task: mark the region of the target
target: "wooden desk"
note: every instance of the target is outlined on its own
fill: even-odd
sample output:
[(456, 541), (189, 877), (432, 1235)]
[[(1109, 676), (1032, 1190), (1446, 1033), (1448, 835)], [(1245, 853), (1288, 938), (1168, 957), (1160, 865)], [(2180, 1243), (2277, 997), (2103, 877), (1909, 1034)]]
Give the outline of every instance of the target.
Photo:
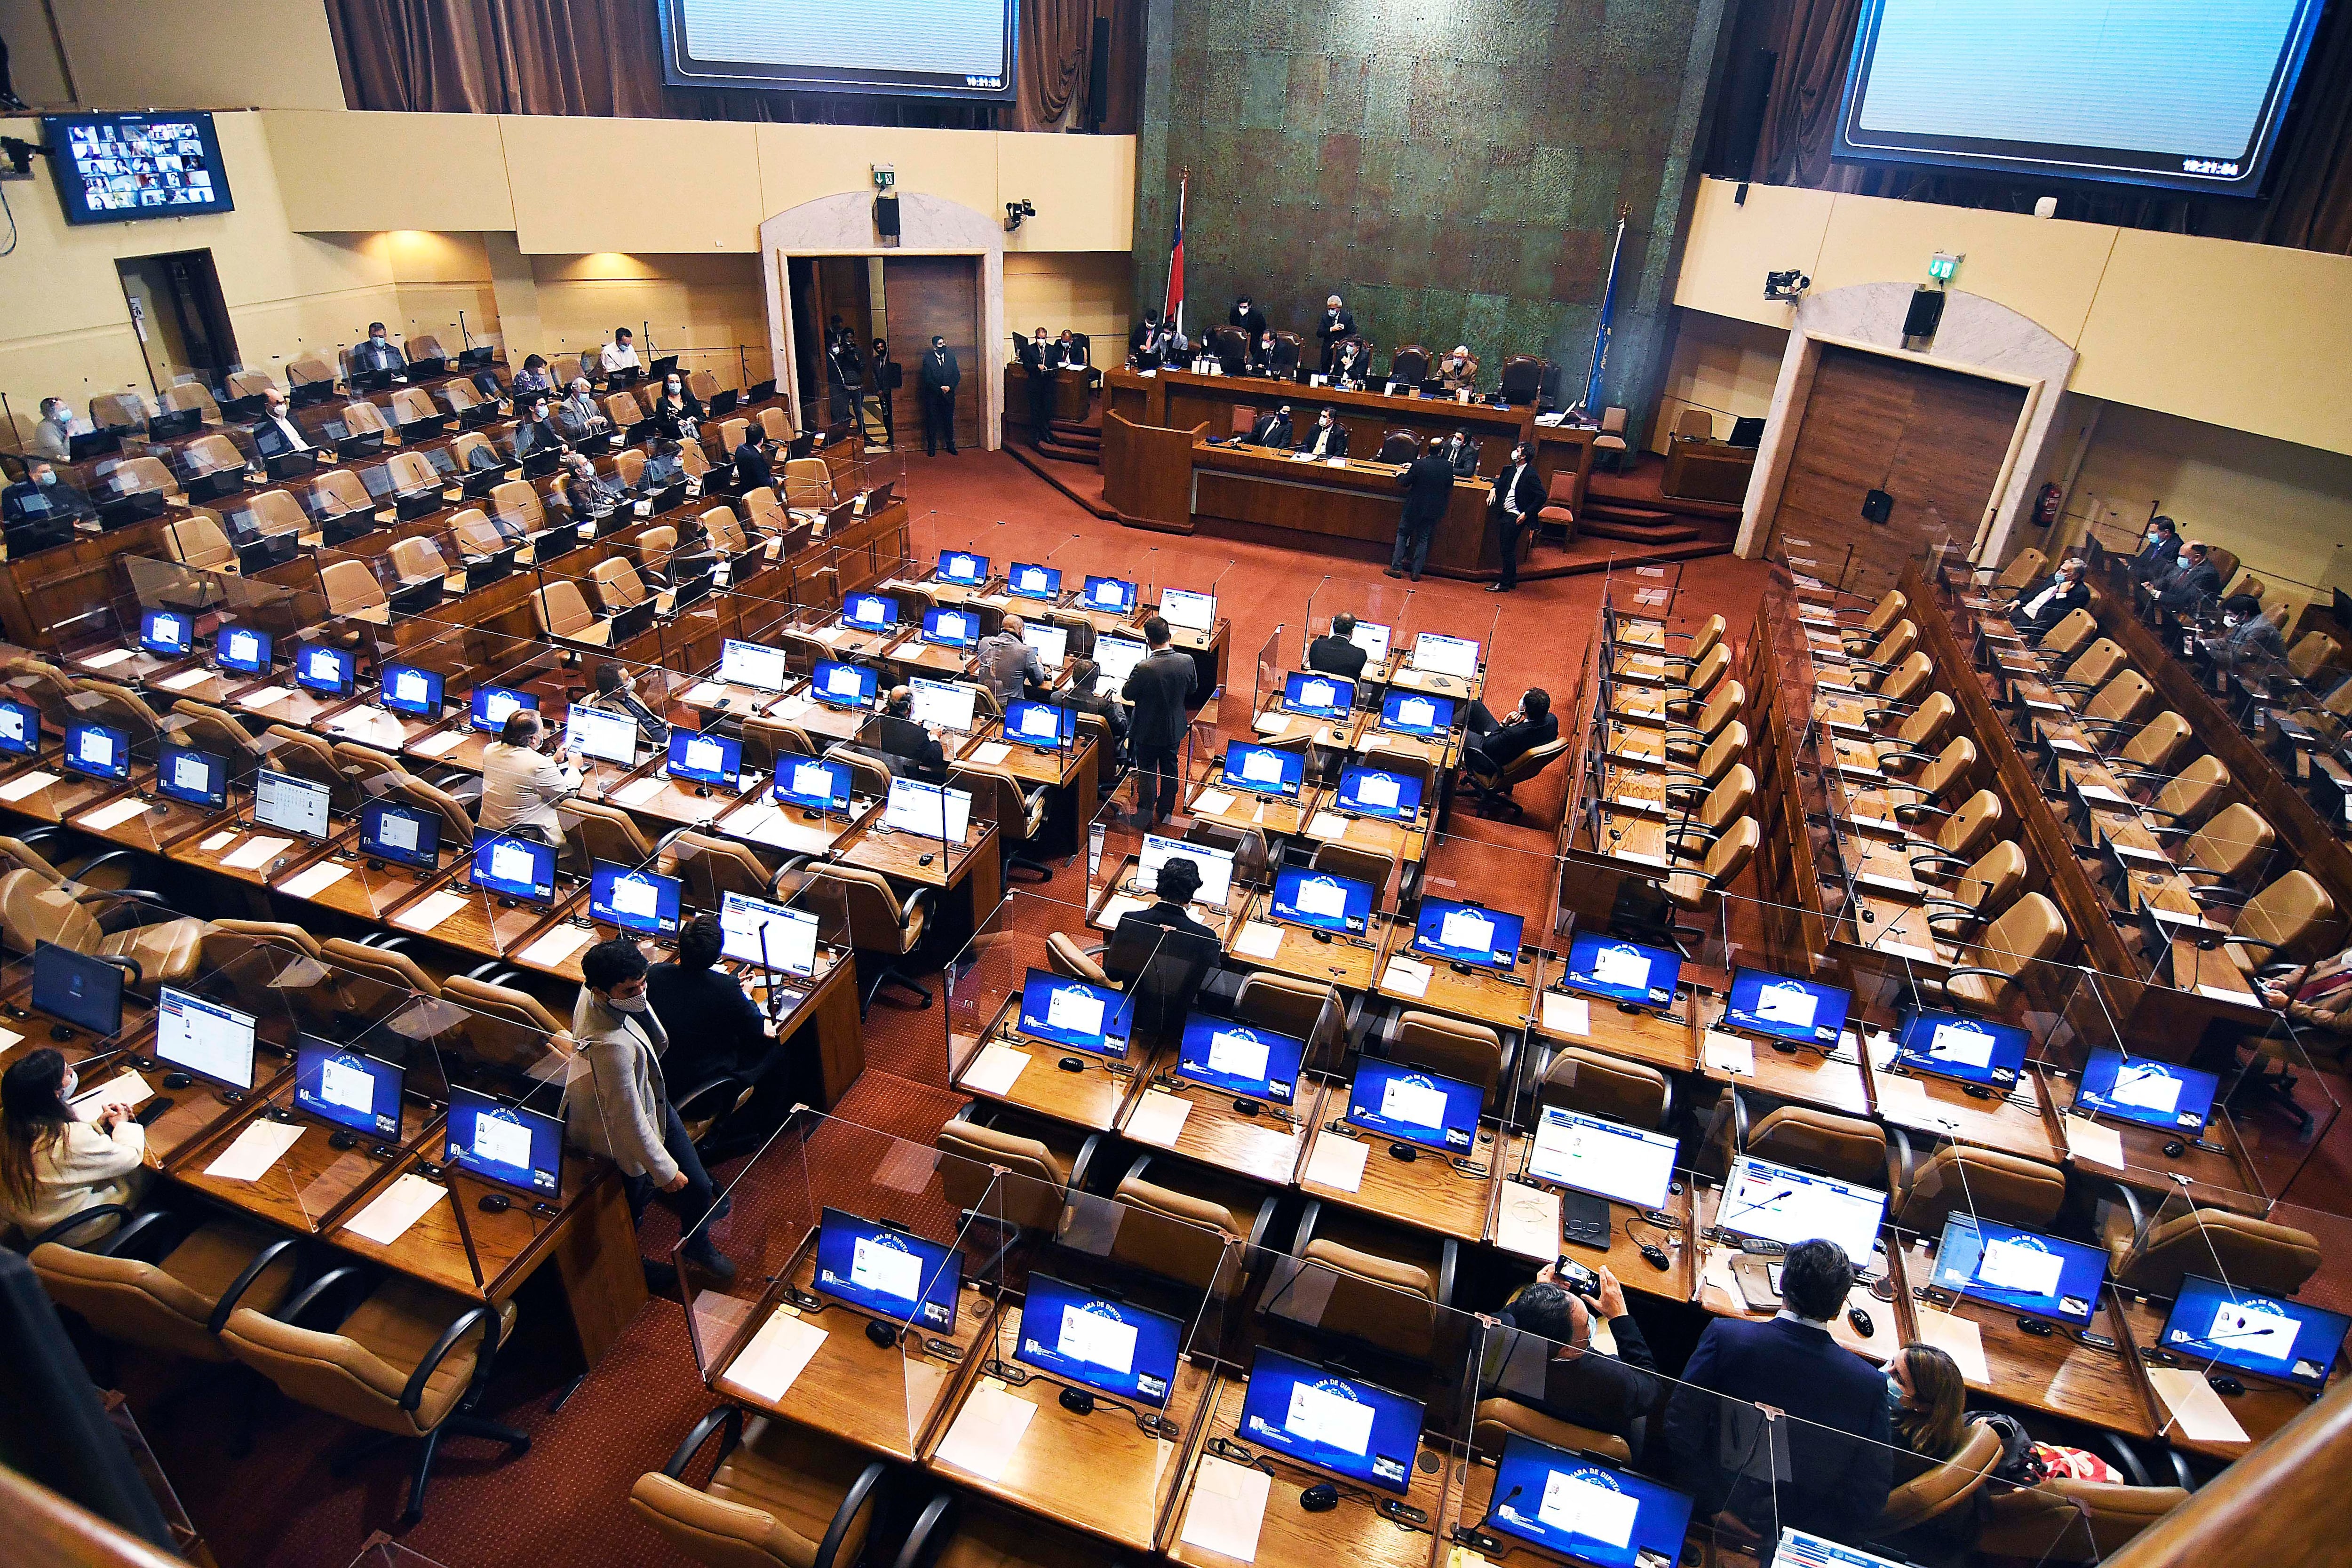
[[(308, 867), (311, 863), (335, 851), (355, 834), (357, 829), (331, 822), (328, 838), (309, 841), (291, 832), (251, 826), (249, 816), (243, 820), (215, 819), (208, 834), (181, 839), (173, 849), (173, 858), (178, 863), (260, 889)], [(257, 867), (227, 864), (231, 858), (244, 853), (262, 839), (278, 840), (283, 847)]]
[(1342, 813), (1325, 807), (1305, 816), (1298, 836), (1313, 844), (1340, 843), (1386, 856), (1402, 866), (1416, 865), (1426, 857), (1437, 802), (1433, 795), (1411, 822), (1400, 822), (1376, 816)]
[[(1251, 892), (1226, 943), (1227, 963), (1235, 967), (1264, 970), (1359, 993), (1370, 989), (1383, 956), (1381, 940), (1388, 930), (1376, 920), (1370, 926), (1371, 936), (1359, 938), (1339, 933), (1321, 933), (1273, 918), (1271, 891)], [(1277, 932), (1280, 944), (1269, 954), (1247, 953), (1239, 946), (1254, 926)]]
[(1305, 786), (1295, 800), (1257, 795), (1226, 786), (1220, 767), (1187, 784), (1181, 808), (1193, 816), (1244, 833), (1255, 826), (1269, 837), (1296, 836), (1311, 817), (1321, 790)]
[(951, 758), (956, 761), (980, 761), (979, 753), (991, 746), (1002, 748), (1003, 754), (991, 765), (1012, 774), (1025, 786), (1047, 788), (1052, 793), (1045, 827), (1041, 837), (1046, 843), (1066, 847), (1073, 853), (1084, 844), (1087, 827), (1093, 820), (1098, 805), (1099, 768), (1097, 736), (1081, 731), (1074, 747), (1045, 751), (1006, 738), (1001, 719), (985, 722)]
[[(971, 1056), (961, 1067), (951, 1067), (950, 1087), (1088, 1131), (1108, 1131), (1118, 1124), (1129, 1099), (1139, 1091), (1141, 1078), (1128, 1062), (1114, 1063), (1087, 1052), (1067, 1049), (1015, 1034), (1021, 994), (1017, 991), (1004, 1000)], [(1027, 1064), (1002, 1092), (976, 1089), (964, 1080), (990, 1046), (1013, 1051), (1027, 1058)], [(1080, 1070), (1060, 1069), (1056, 1064), (1066, 1059), (1082, 1063)]]
[(1957, 1081), (1927, 1074), (1896, 1071), (1890, 1066), (1894, 1047), (1891, 1037), (1864, 1032), (1864, 1054), (1874, 1113), (1884, 1121), (1913, 1131), (2051, 1164), (2061, 1161), (2064, 1152), (2038, 1075), (2027, 1070), (2009, 1095), (1991, 1090), (1988, 1099), (1975, 1099)]
[(931, 919), (953, 952), (974, 932), (1002, 900), (1002, 868), (994, 824), (975, 817), (969, 825), (964, 845), (949, 847), (942, 863), (940, 841), (908, 833), (881, 831), (878, 815), (875, 814), (837, 839), (835, 855), (843, 863), (878, 872), (900, 883), (929, 887), (950, 896), (963, 889), (962, 900), (943, 896)]
[[(1368, 456), (1324, 459), (1247, 445), (1214, 446), (1198, 441), (1192, 448), (1192, 521), (1195, 531), (1204, 524), (1220, 532), (1271, 530), (1361, 551), (1391, 547), (1402, 521), (1404, 492), (1400, 481), (1402, 466), (1370, 460), (1378, 442), (1361, 448)], [(1499, 540), (1486, 520), (1492, 487), (1486, 479), (1455, 479), (1447, 510), (1432, 528), (1426, 569), (1441, 576), (1482, 581), (1500, 577)]]
[(2041, 1094), (2050, 1108), (2069, 1163), (2086, 1175), (2118, 1181), (2156, 1202), (2142, 1203), (2148, 1211), (2164, 1199), (2184, 1191), (2196, 1205), (2227, 1209), (2260, 1217), (2267, 1214), (2270, 1203), (2226, 1107), (2217, 1101), (2209, 1118), (2202, 1142), (2183, 1140), (2183, 1152), (2176, 1158), (2162, 1152), (2179, 1134), (2109, 1118), (2096, 1120), (2119, 1137), (2125, 1163), (2120, 1169), (2095, 1161), (2066, 1134), (2079, 1080), (2059, 1068), (2033, 1063), (2028, 1070), (2042, 1080)]
[[(1410, 1162), (1391, 1155), (1391, 1140), (1361, 1129), (1334, 1130), (1346, 1109), (1350, 1086), (1340, 1081), (1326, 1087), (1312, 1115), (1297, 1185), (1308, 1197), (1391, 1222), (1476, 1244), (1487, 1237), (1500, 1167), (1496, 1141), (1498, 1123), (1482, 1121), (1474, 1148), (1462, 1157), (1485, 1167), (1485, 1174), (1472, 1176), (1455, 1168), (1444, 1152), (1423, 1147)], [(1363, 1145), (1366, 1152), (1360, 1180), (1353, 1191), (1316, 1178), (1318, 1145), (1332, 1139)]]
[(151, 1061), (154, 1039), (151, 1018), (142, 1037), (131, 1037), (127, 1028), (121, 1037), (131, 1048), (124, 1058), (93, 1074), (91, 1087), (115, 1077), (118, 1070), (137, 1071), (154, 1096), (171, 1103), (145, 1127), (149, 1166), (167, 1172), (176, 1171), (207, 1145), (213, 1133), (226, 1124), (244, 1119), (258, 1102), (283, 1089), (289, 1093), (293, 1070), (289, 1058), (272, 1071), (268, 1056), (257, 1058), (255, 1088), (242, 1103), (232, 1105), (222, 1098), (224, 1091), (200, 1079), (178, 1089), (164, 1089), (163, 1080), (172, 1069), (163, 1065), (143, 1068), (133, 1066), (131, 1058)]
[[(1129, 854), (1108, 868), (1101, 882), (1090, 892), (1088, 927), (1108, 932), (1114, 931), (1124, 914), (1151, 906), (1153, 896), (1132, 890), (1139, 864), (1139, 856)], [(1222, 910), (1196, 901), (1187, 905), (1187, 913), (1216, 932), (1221, 942), (1228, 942), (1238, 925), (1252, 889), (1238, 883), (1229, 889), (1227, 908)]]
[[(2221, 1395), (2222, 1404), (2248, 1436), (2244, 1444), (2192, 1439), (2176, 1427), (2168, 1407), (2150, 1384), (2147, 1396), (2154, 1431), (2172, 1447), (2226, 1463), (2235, 1461), (2311, 1406), (2313, 1396), (2255, 1375), (2238, 1374), (2245, 1391), (2238, 1395)], [(2169, 1307), (2142, 1299), (2117, 1294), (2115, 1299), (2118, 1310), (2109, 1315), (2122, 1326), (2121, 1342), (2137, 1361), (2139, 1352), (2160, 1349), (2159, 1339)], [(2333, 1389), (2346, 1377), (2340, 1356), (2328, 1379), (2328, 1388)], [(2196, 1363), (2181, 1363), (2193, 1371)]]
[(1107, 370), (1102, 380), (1106, 409), (1118, 409), (1131, 421), (1156, 426), (1207, 426), (1210, 435), (1223, 437), (1232, 430), (1236, 407), (1262, 414), (1286, 404), (1294, 409), (1294, 431), (1311, 431), (1319, 408), (1330, 408), (1336, 423), (1348, 431), (1351, 450), (1368, 457), (1377, 452), (1389, 428), (1410, 429), (1424, 445), (1428, 437), (1464, 429), (1479, 447), (1479, 473), (1491, 478), (1507, 467), (1512, 445), (1533, 430), (1549, 430), (1532, 425), (1536, 408), (1444, 396), (1390, 395), (1383, 390), (1347, 390), (1273, 377), (1211, 375), (1165, 365), (1148, 376), (1122, 367)]
[[(1700, 1060), (1697, 1032), (1693, 1022), (1689, 992), (1680, 990), (1671, 1010), (1663, 1014), (1642, 1010), (1625, 1013), (1614, 1003), (1596, 997), (1576, 997), (1560, 984), (1567, 969), (1565, 956), (1541, 953), (1537, 983), (1541, 988), (1532, 1022), (1536, 1037), (1545, 1041), (1587, 1048), (1643, 1063), (1671, 1074), (1696, 1071)], [(1559, 1001), (1582, 1000), (1586, 1005), (1588, 1030), (1580, 1035), (1561, 1026)], [(1548, 1018), (1542, 996), (1555, 997)]]
[[(1312, 1113), (1319, 1093), (1316, 1082), (1303, 1072), (1292, 1089), (1293, 1107), (1274, 1100), (1252, 1101), (1262, 1107), (1254, 1116), (1235, 1110), (1236, 1098), (1229, 1092), (1181, 1081), (1174, 1076), (1181, 1048), (1172, 1044), (1161, 1049), (1143, 1071), (1144, 1091), (1131, 1099), (1118, 1115), (1118, 1131), (1129, 1141), (1162, 1149), (1212, 1169), (1227, 1170), (1277, 1188), (1291, 1185), (1305, 1142), (1299, 1116)], [(1162, 1142), (1138, 1127), (1145, 1106), (1158, 1095), (1183, 1101), (1188, 1107), (1173, 1142)]]
[[(298, 1235), (322, 1235), (393, 1180), (413, 1153), (441, 1129), (441, 1111), (415, 1096), (403, 1095), (400, 1133), (382, 1140), (361, 1134), (352, 1148), (333, 1148), (337, 1130), (295, 1113), (293, 1075), (285, 1074), (267, 1096), (256, 1092), (236, 1117), (219, 1122), (172, 1163), (177, 1183), (257, 1220)], [(260, 1178), (236, 1181), (208, 1173), (206, 1168), (238, 1137), (274, 1110), (300, 1130), (299, 1138)]]
[[(1811, 1046), (1780, 1047), (1756, 1036), (1742, 1035), (1750, 1044), (1757, 1074), (1751, 1080), (1710, 1066), (1702, 1068), (1703, 1076), (1715, 1083), (1734, 1087), (1747, 1086), (1774, 1099), (1798, 1101), (1860, 1118), (1870, 1115), (1870, 1100), (1858, 1043), (1851, 1028), (1843, 1035), (1834, 1056)], [(1724, 1010), (1721, 999), (1708, 994), (1703, 1001), (1695, 995), (1693, 1004), (1702, 1032), (1719, 1027)]]
[[(1882, 1300), (1859, 1279), (1848, 1296), (1848, 1308), (1860, 1307), (1870, 1318), (1874, 1332), (1867, 1339), (1858, 1333), (1843, 1310), (1832, 1319), (1828, 1327), (1835, 1342), (1873, 1363), (1883, 1362), (1914, 1336), (1908, 1287), (1895, 1231), (1883, 1231), (1888, 1250), (1874, 1256), (1871, 1267), (1883, 1268), (1892, 1282), (1892, 1300)], [(1701, 1183), (1693, 1216), (1697, 1235), (1698, 1304), (1713, 1315), (1760, 1321), (1771, 1319), (1776, 1309), (1749, 1309), (1731, 1277), (1728, 1265), (1738, 1247), (1707, 1240), (1724, 1192), (1720, 1187)]]
[[(1499, 1544), (1498, 1551), (1483, 1554), (1484, 1561), (1514, 1568), (1533, 1568), (1569, 1563), (1571, 1560), (1486, 1526), (1499, 1461), (1472, 1458), (1465, 1467), (1457, 1458), (1453, 1466), (1460, 1484), (1447, 1489), (1444, 1509), (1435, 1521), (1440, 1539), (1449, 1539), (1456, 1526), (1469, 1525)], [(1738, 1557), (1717, 1547), (1729, 1547), (1729, 1541), (1718, 1542), (1711, 1521), (1693, 1514), (1676, 1561), (1692, 1568), (1730, 1568), (1735, 1563), (1753, 1563), (1753, 1557)], [(1519, 1505), (1531, 1510), (1537, 1500), (1527, 1500)]]
[(813, 813), (777, 802), (764, 792), (746, 795), (720, 817), (714, 829), (722, 836), (737, 838), (788, 855), (830, 858), (845, 835), (872, 818), (884, 803), (877, 799), (854, 797), (847, 814)]
[[(1649, 1218), (1644, 1213), (1623, 1205), (1612, 1205), (1613, 1222), (1606, 1247), (1597, 1247), (1560, 1233), (1556, 1205), (1560, 1189), (1529, 1173), (1528, 1163), (1534, 1147), (1533, 1134), (1507, 1131), (1501, 1146), (1504, 1179), (1497, 1184), (1496, 1217), (1492, 1234), (1499, 1250), (1546, 1266), (1565, 1252), (1591, 1268), (1607, 1267), (1628, 1290), (1687, 1303), (1696, 1289), (1694, 1260), (1699, 1254), (1692, 1226), (1693, 1202), (1688, 1182), (1678, 1173), (1661, 1213), (1669, 1216), (1664, 1224)], [(1547, 1251), (1529, 1250), (1537, 1238), (1529, 1232), (1521, 1246), (1512, 1244), (1516, 1227), (1507, 1226), (1505, 1206), (1539, 1194), (1549, 1206), (1553, 1224)], [(1641, 1251), (1644, 1241), (1664, 1248), (1669, 1261), (1664, 1270), (1652, 1264)]]
[(33, 757), (9, 772), (0, 785), (0, 809), (53, 825), (107, 801), (129, 788), (126, 784), (92, 778), (66, 771), (56, 754)]
[[(1535, 950), (1523, 948), (1510, 972), (1468, 966), (1469, 973), (1458, 973), (1447, 961), (1415, 954), (1411, 948), (1414, 925), (1398, 916), (1375, 917), (1386, 929), (1381, 937), (1385, 953), (1375, 994), (1412, 1008), (1444, 1014), (1507, 1032), (1524, 1029), (1536, 1005), (1533, 985), (1540, 968)], [(1390, 962), (1403, 957), (1429, 967), (1431, 974), (1423, 994), (1417, 996), (1391, 984)]]
[(629, 781), (587, 796), (660, 825), (656, 834), (681, 826), (708, 831), (720, 817), (737, 811), (742, 805), (764, 798), (766, 775), (746, 768), (739, 776), (739, 788), (730, 795), (723, 784), (702, 786), (668, 775), (666, 762), (656, 759)]
[[(76, 830), (93, 834), (108, 841), (145, 854), (164, 855), (176, 844), (201, 831), (227, 814), (184, 804), (154, 793), (155, 774), (152, 769), (134, 772), (133, 787), (145, 808), (125, 817), (119, 810), (132, 799), (128, 793), (102, 805), (87, 807), (68, 821)], [(236, 794), (232, 790), (227, 797), (234, 803)]]

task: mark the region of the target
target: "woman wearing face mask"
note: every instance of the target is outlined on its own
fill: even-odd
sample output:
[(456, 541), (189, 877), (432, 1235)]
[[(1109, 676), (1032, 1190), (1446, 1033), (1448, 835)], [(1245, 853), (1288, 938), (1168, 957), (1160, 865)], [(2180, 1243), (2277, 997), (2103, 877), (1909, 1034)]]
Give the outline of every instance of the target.
[(698, 423), (706, 415), (701, 402), (687, 390), (682, 377), (673, 371), (666, 379), (651, 415), (663, 436), (674, 441), (698, 440)]
[(1946, 1461), (1959, 1450), (1966, 1439), (1965, 1405), (1967, 1387), (1956, 1363), (1945, 1351), (1916, 1342), (1902, 1347), (1886, 1364), (1887, 1396), (1892, 1431), (1898, 1449), (1893, 1477), (1897, 1487)]
[[(0, 1216), (32, 1237), (89, 1208), (107, 1205), (133, 1205), (146, 1184), (144, 1131), (125, 1103), (107, 1102), (89, 1122), (78, 1121), (68, 1102), (80, 1086), (60, 1052), (45, 1047), (24, 1057), (0, 1075)], [(111, 1217), (83, 1228), (73, 1239), (83, 1244), (117, 1227)]]

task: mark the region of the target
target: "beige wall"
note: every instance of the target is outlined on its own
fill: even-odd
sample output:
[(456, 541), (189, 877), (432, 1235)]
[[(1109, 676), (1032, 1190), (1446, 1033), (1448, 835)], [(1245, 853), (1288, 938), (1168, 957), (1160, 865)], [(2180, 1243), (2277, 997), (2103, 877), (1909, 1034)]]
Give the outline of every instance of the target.
[(638, 335), (641, 352), (649, 332), (655, 354), (678, 353), (683, 369), (709, 369), (727, 386), (742, 384), (741, 367), (748, 354), (751, 381), (769, 374), (763, 286), (757, 255), (654, 255), (606, 252), (570, 256), (529, 256), (540, 320), (536, 342), (513, 344), (510, 353), (579, 353), (602, 345), (623, 324)]
[(0, 31), (8, 40), (18, 92), (38, 107), (65, 106), (68, 79), (78, 108), (108, 109), (160, 106), (198, 109), (342, 109), (344, 97), (324, 5), (315, 0), (0, 0)]
[(1056, 333), (1065, 328), (1095, 339), (1097, 363), (1102, 363), (1107, 353), (1117, 363), (1131, 321), (1131, 268), (1126, 255), (1104, 252), (1040, 253), (1007, 252), (1004, 267), (1005, 310), (1008, 331), (1027, 333), (1041, 324)]
[(1658, 416), (1650, 425), (1650, 449), (1664, 453), (1676, 422), (1685, 408), (1697, 407), (1712, 415), (1717, 437), (1727, 437), (1734, 418), (1767, 416), (1786, 348), (1787, 330), (1688, 310), (1677, 312), (1676, 335)]
[(1762, 300), (1763, 273), (1793, 267), (1811, 275), (1815, 293), (1864, 282), (1925, 279), (1929, 256), (1939, 249), (1966, 253), (1955, 287), (2006, 305), (2041, 324), (2079, 352), (2070, 390), (2340, 453), (2352, 452), (2352, 257), (1760, 184), (1738, 205), (1727, 182), (1702, 181), (1674, 302), (1687, 308), (1785, 330), (1792, 308)]

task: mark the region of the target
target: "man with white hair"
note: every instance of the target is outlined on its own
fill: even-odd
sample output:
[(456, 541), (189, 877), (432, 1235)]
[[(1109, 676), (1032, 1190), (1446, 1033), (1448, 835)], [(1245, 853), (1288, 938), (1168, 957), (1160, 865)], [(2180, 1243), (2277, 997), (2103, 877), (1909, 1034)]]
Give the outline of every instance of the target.
[(1448, 392), (1476, 391), (1478, 365), (1466, 346), (1457, 344), (1449, 356), (1440, 363), (1439, 375), (1444, 389)]
[(565, 437), (573, 441), (582, 441), (610, 431), (610, 421), (596, 405), (590, 382), (583, 376), (573, 379), (568, 388), (568, 395), (555, 413), (556, 423)]
[(1321, 346), (1320, 369), (1327, 376), (1331, 373), (1340, 342), (1356, 334), (1356, 323), (1351, 312), (1345, 309), (1340, 296), (1335, 293), (1328, 297), (1325, 315), (1318, 321), (1317, 333)]

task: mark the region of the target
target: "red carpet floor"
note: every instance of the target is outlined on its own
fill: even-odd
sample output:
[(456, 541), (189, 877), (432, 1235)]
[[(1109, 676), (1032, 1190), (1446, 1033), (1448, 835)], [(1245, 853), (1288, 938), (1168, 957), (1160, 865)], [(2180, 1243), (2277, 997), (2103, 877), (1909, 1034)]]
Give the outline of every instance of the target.
[[(1433, 579), (1414, 587), (1310, 552), (1148, 534), (1098, 522), (1005, 455), (972, 453), (905, 462), (919, 554), (926, 562), (942, 545), (971, 547), (1003, 561), (1048, 555), (1071, 576), (1095, 571), (1216, 593), (1233, 627), (1231, 714), (1245, 711), (1261, 647), (1272, 675), (1296, 667), (1311, 605), (1317, 622), (1341, 608), (1395, 625), (1402, 636), (1425, 627), (1476, 636), (1491, 648), (1490, 689), (1507, 705), (1527, 685), (1541, 685), (1569, 707), (1607, 581), (1600, 575), (1546, 580), (1507, 595)], [(638, 1474), (658, 1468), (695, 1419), (716, 1402), (701, 1384), (678, 1301), (656, 1299), (560, 1413), (547, 1406), (570, 1373), (568, 1336), (558, 1302), (525, 1292), (521, 1332), (492, 1382), (490, 1411), (532, 1434), (531, 1452), (508, 1461), (490, 1445), (460, 1438), (449, 1444), (410, 1548), (455, 1568), (551, 1563), (584, 1568), (678, 1563), (629, 1510), (626, 1493)], [(330, 1456), (352, 1430), (270, 1394), (263, 1405), (257, 1450), (240, 1459), (225, 1452), (218, 1406), (158, 1405), (185, 1370), (123, 1354), (121, 1379), (167, 1471), (224, 1568), (314, 1568), (350, 1562), (365, 1535), (393, 1521), (404, 1482), (405, 1456), (386, 1453), (341, 1479), (329, 1473)], [(866, 1073), (839, 1109), (842, 1118), (924, 1142), (958, 1101), (943, 1086), (943, 1007), (919, 1011), (882, 1002), (868, 1019)], [(1484, 900), (1538, 916), (1549, 908), (1549, 852), (1565, 792), (1556, 773), (1522, 786), (1525, 823), (1486, 822), (1457, 809), (1458, 837), (1439, 845), (1429, 864), (1432, 887), (1474, 889)], [(1760, 596), (1762, 569), (1730, 557), (1696, 560), (1640, 585), (1674, 587), (1677, 617), (1723, 612), (1739, 638)], [(812, 1175), (800, 1192), (747, 1195), (721, 1238), (752, 1281), (773, 1262), (769, 1237), (751, 1234), (761, 1211), (803, 1214), (823, 1196), (824, 1178)], [(2340, 1211), (2352, 1179), (2352, 1131), (2338, 1127), (2294, 1193), (2300, 1201)], [(808, 1169), (840, 1171), (872, 1151), (840, 1146), (809, 1152)], [(1076, 902), (1083, 877), (1063, 869), (1043, 896)], [(674, 1234), (657, 1208), (646, 1225), (649, 1251)]]

